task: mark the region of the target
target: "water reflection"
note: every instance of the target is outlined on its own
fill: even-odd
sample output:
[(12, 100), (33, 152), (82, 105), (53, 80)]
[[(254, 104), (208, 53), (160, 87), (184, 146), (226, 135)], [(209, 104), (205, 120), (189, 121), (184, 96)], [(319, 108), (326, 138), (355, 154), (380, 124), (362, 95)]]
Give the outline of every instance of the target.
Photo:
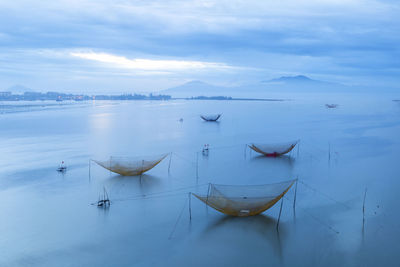
[(227, 216), (225, 215), (220, 217), (216, 220), (209, 224), (207, 226), (203, 232), (204, 235), (212, 235), (217, 234), (218, 230), (223, 229), (232, 229), (232, 234), (237, 233), (237, 236), (242, 240), (238, 240), (238, 242), (243, 242), (242, 238), (242, 234), (237, 232), (243, 232), (251, 231), (260, 236), (269, 243), (274, 250), (274, 254), (279, 256), (280, 263), (283, 263), (283, 258), (282, 243), (286, 237), (286, 230), (282, 222), (279, 226), (279, 231), (277, 231), (277, 218), (266, 215), (261, 214), (256, 216), (242, 217)]
[(143, 195), (144, 196), (150, 192), (154, 192), (154, 189), (160, 188), (162, 185), (162, 178), (152, 175), (148, 174), (144, 174), (140, 176), (128, 176), (114, 175), (105, 181), (105, 186), (109, 189), (110, 194), (117, 195), (120, 197), (125, 195), (126, 192), (131, 196), (135, 194)]
[(267, 157), (262, 155), (258, 155), (250, 158), (251, 161), (258, 162), (262, 162), (272, 164), (276, 164), (285, 165), (289, 167), (293, 167), (293, 165), (296, 159), (292, 157), (289, 155), (285, 155), (278, 157)]

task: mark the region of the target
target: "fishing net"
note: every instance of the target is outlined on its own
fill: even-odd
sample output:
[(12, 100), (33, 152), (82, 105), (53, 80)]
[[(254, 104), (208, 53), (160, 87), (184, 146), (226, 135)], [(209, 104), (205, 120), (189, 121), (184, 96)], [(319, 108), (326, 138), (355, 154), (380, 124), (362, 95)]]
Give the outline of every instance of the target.
[(258, 144), (252, 143), (254, 144), (249, 145), (250, 148), (259, 153), (263, 154), (267, 156), (279, 156), (285, 154), (289, 152), (295, 147), (298, 142), (299, 141), (294, 141), (292, 142), (276, 144)]
[(150, 157), (133, 158), (125, 157), (112, 157), (108, 160), (102, 161), (94, 160), (97, 164), (111, 171), (119, 174), (125, 176), (133, 176), (140, 175), (145, 172), (153, 168), (165, 158), (168, 154), (156, 156)]
[(220, 118), (221, 114), (216, 114), (214, 115), (200, 115), (201, 118), (206, 121), (216, 121)]
[(296, 180), (292, 180), (288, 181), (264, 185), (222, 185), (210, 184), (209, 186), (207, 195), (200, 195), (194, 194), (196, 197), (209, 206), (225, 214), (235, 216), (250, 216), (259, 214), (270, 208), (282, 198), (290, 188)]

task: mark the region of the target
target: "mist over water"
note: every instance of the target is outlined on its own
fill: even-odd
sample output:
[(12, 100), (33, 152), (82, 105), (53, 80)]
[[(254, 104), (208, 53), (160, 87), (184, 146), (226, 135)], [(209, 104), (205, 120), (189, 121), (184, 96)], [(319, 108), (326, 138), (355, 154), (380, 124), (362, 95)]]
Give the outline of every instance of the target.
[[(398, 240), (400, 233), (398, 209), (399, 170), (398, 161), (400, 122), (400, 106), (391, 95), (321, 95), (315, 96), (296, 96), (284, 97), (287, 101), (270, 102), (248, 101), (101, 101), (56, 105), (52, 102), (1, 103), (0, 134), (0, 266), (279, 266), (397, 266), (400, 259)], [(193, 197), (190, 202), (193, 219), (189, 219), (189, 192), (206, 193), (208, 183), (243, 185), (265, 184), (299, 178), (295, 211), (293, 207), (294, 187), (284, 197), (278, 233), (276, 227), (280, 203), (258, 216), (239, 218), (223, 215)], [(124, 177), (110, 172), (93, 163), (89, 159), (107, 159), (111, 156), (148, 156), (171, 152), (171, 156), (141, 177)], [(263, 157), (246, 148), (246, 144), (284, 142), (301, 139), (299, 146), (286, 156), (275, 158)], [(110, 209), (99, 209), (94, 204), (105, 186), (112, 202)], [(223, 113), (220, 122), (212, 123), (201, 121), (199, 114)], [(55, 171), (61, 161), (65, 161), (69, 169), (63, 174)], [(203, 156), (200, 152), (204, 144), (210, 144), (209, 156)], [(338, 103), (338, 109), (326, 109), (325, 103)], [(362, 207), (366, 188), (364, 228)]]

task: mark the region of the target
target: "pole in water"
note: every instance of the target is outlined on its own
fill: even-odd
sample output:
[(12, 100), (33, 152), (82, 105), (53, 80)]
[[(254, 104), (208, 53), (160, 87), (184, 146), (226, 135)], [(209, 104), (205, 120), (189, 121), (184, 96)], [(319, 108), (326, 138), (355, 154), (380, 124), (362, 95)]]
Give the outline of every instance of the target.
[(191, 217), (189, 217), (191, 221), (192, 217), (191, 212), (191, 192), (188, 193), (189, 201), (189, 216)]
[(91, 159), (89, 159), (89, 182), (91, 178)]
[(365, 190), (363, 202), (363, 228), (364, 230), (365, 218), (365, 201), (367, 192), (367, 188), (365, 188)]
[(196, 152), (196, 178), (198, 179), (199, 178), (198, 175), (198, 152)]
[(208, 199), (210, 190), (211, 183), (209, 183), (208, 186), (207, 196), (206, 201), (206, 205), (208, 203)]
[(246, 159), (247, 145), (248, 144), (245, 144), (244, 153), (244, 159)]
[(281, 214), (283, 205), (283, 198), (281, 198), (281, 205), (279, 213), (279, 215), (276, 228), (279, 233), (279, 226)]
[(328, 144), (328, 161), (330, 164), (331, 154), (330, 141)]
[(142, 177), (142, 176), (144, 168), (144, 160), (142, 160), (142, 166), (140, 176), (141, 179)]
[(168, 173), (170, 173), (170, 169), (172, 157), (172, 151), (170, 154), (170, 158), (168, 168)]
[(208, 213), (208, 201), (209, 195), (211, 184), (210, 182), (208, 185), (207, 197), (206, 200), (206, 209)]
[(109, 175), (111, 178), (111, 164), (112, 158), (110, 155), (110, 159), (109, 170)]
[(298, 180), (298, 176), (296, 180), (295, 191), (294, 198), (293, 207), (294, 213), (295, 211), (296, 206), (297, 192)]

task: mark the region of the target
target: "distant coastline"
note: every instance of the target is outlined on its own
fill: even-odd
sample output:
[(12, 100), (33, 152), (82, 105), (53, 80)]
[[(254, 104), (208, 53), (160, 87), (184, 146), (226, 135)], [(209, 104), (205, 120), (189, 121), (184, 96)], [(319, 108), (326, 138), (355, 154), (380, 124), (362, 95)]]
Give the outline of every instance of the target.
[(22, 94), (14, 94), (10, 92), (0, 92), (0, 101), (55, 101), (59, 102), (66, 101), (79, 101), (102, 100), (159, 100), (163, 101), (168, 100), (208, 100), (231, 101), (284, 101), (284, 99), (251, 98), (235, 98), (228, 96), (200, 96), (181, 98), (175, 98), (169, 95), (160, 94), (156, 95), (152, 94), (147, 95), (137, 94), (106, 95), (92, 95), (92, 96), (80, 94), (69, 94), (54, 92), (41, 93), (35, 92), (26, 92)]
[(38, 93), (40, 92), (26, 92), (22, 94), (13, 94), (10, 92), (0, 92), (0, 101), (35, 101), (39, 100), (43, 101), (47, 100), (60, 101), (77, 101), (100, 100), (170, 100), (172, 96), (168, 95), (155, 95), (151, 94), (147, 95), (137, 94), (108, 95), (90, 95), (92, 96), (81, 94), (68, 94), (56, 92)]
[(283, 99), (278, 99), (260, 98), (236, 98), (224, 96), (196, 96), (198, 97), (180, 98), (172, 98), (174, 99), (193, 100), (216, 100), (235, 101), (286, 101)]

